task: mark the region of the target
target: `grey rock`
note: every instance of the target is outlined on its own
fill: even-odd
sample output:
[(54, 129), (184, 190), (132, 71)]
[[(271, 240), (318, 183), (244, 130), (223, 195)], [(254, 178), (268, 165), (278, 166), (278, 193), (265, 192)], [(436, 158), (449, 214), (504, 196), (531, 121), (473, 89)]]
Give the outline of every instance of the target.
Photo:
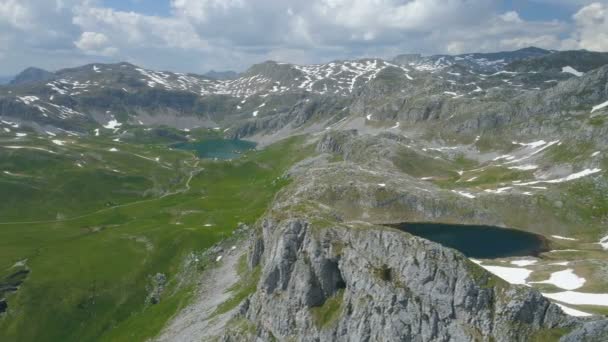
[(329, 133), (323, 135), (322, 139), (318, 143), (316, 149), (318, 152), (325, 153), (333, 153), (340, 154), (344, 152), (345, 148), (344, 144), (350, 142), (350, 138), (357, 135), (357, 130), (349, 130), (347, 131), (337, 131)]
[(210, 249), (210, 253), (213, 254), (218, 254), (223, 252), (224, 250), (224, 248), (220, 245), (215, 245)]
[(167, 281), (166, 275), (162, 273), (158, 273), (151, 278), (150, 283), (150, 287), (147, 302), (153, 304), (158, 304), (161, 300), (162, 295), (165, 289)]
[[(277, 221), (269, 216), (262, 224), (265, 249), (262, 264), (263, 269), (257, 292), (241, 307), (241, 316), (255, 326), (255, 334), (247, 336), (227, 330), (223, 341), (253, 341), (273, 339), (281, 341), (528, 341), (535, 333), (557, 328), (577, 329), (564, 341), (572, 341), (580, 336), (597, 337), (606, 322), (583, 326), (580, 320), (566, 315), (537, 291), (526, 287), (512, 286), (486, 272), (457, 252), (395, 230), (373, 226), (364, 223), (316, 225), (305, 219), (293, 218)], [(328, 320), (320, 322), (312, 312), (324, 309), (324, 303), (340, 297), (338, 310)]]
[(576, 329), (560, 339), (560, 342), (599, 342), (608, 341), (608, 319), (603, 321), (588, 322), (584, 324), (579, 328)]

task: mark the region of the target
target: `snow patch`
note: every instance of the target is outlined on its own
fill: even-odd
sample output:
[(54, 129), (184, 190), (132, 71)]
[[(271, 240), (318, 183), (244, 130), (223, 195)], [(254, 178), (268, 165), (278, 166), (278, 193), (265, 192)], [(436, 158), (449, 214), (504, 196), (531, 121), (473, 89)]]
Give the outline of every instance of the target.
[(585, 305), (604, 306), (608, 306), (608, 294), (604, 293), (588, 293), (572, 291), (563, 291), (565, 292), (551, 293), (542, 293), (545, 297), (565, 303), (575, 305)]
[(20, 97), (17, 97), (18, 100), (27, 105), (29, 105), (39, 100), (39, 98), (35, 96), (24, 96)]
[(530, 275), (533, 271), (523, 268), (518, 268), (498, 266), (486, 266), (480, 264), (480, 266), (495, 275), (512, 284), (517, 284), (521, 285), (526, 284), (526, 280)]
[(550, 236), (556, 239), (564, 240), (577, 241), (577, 239), (573, 238), (565, 237), (557, 235), (552, 235)]
[(511, 187), (503, 187), (495, 190), (491, 189), (486, 189), (485, 192), (488, 193), (500, 194), (505, 192), (513, 188)]
[(477, 197), (472, 194), (464, 191), (461, 191), (453, 190), (451, 191), (459, 195), (470, 199), (474, 199)]
[(517, 170), (527, 171), (530, 170), (534, 170), (538, 168), (538, 165), (528, 164), (526, 165), (516, 166), (508, 167), (508, 169)]
[(517, 266), (522, 267), (533, 265), (537, 263), (538, 261), (539, 260), (529, 259), (523, 259), (521, 260), (514, 260), (510, 262), (512, 264)]
[(570, 66), (566, 66), (562, 68), (562, 72), (565, 73), (569, 73), (578, 77), (580, 77), (584, 75), (584, 73), (582, 72), (577, 71), (577, 70)]
[(60, 140), (52, 140), (53, 143), (59, 146), (64, 146), (65, 142)]
[(16, 123), (3, 120), (0, 120), (0, 122), (6, 125), (8, 125), (12, 127), (13, 128), (18, 128), (20, 127), (19, 124)]
[(548, 180), (543, 180), (514, 184), (519, 186), (532, 185), (543, 183), (549, 183), (551, 184), (567, 182), (591, 175), (603, 171), (597, 167), (593, 169), (586, 169), (568, 176), (556, 179)]
[(599, 243), (604, 250), (608, 250), (608, 235), (604, 237), (600, 240), (600, 242)]
[(110, 148), (109, 151), (112, 152), (118, 152), (118, 149), (117, 149), (113, 147), (114, 148)]
[(603, 103), (595, 106), (592, 108), (591, 113), (595, 112), (596, 111), (602, 109), (606, 107), (608, 107), (608, 101), (607, 101)]
[(515, 159), (515, 157), (511, 155), (502, 155), (500, 156), (499, 156), (493, 159), (493, 161), (504, 160), (502, 159), (507, 160), (511, 160)]
[(578, 317), (585, 317), (592, 316), (592, 314), (581, 311), (574, 309), (571, 308), (558, 303), (554, 303), (562, 309), (562, 311), (568, 315)]
[(573, 269), (568, 269), (561, 271), (552, 273), (549, 279), (544, 281), (532, 282), (530, 283), (547, 284), (551, 284), (557, 287), (567, 290), (573, 290), (577, 289), (581, 287), (586, 283), (586, 279), (578, 276), (574, 273)]
[(46, 149), (37, 147), (27, 146), (2, 146), (0, 145), (2, 147), (10, 149), (28, 149), (42, 151), (47, 152), (53, 154), (57, 154), (56, 152)]
[(540, 141), (537, 141), (529, 143), (522, 143), (513, 141), (512, 143), (516, 145), (526, 146), (527, 147), (536, 148), (544, 145), (548, 143), (547, 142), (543, 140), (538, 140)]
[(110, 121), (105, 125), (102, 127), (109, 129), (115, 129), (120, 127), (121, 125), (122, 127), (122, 123), (120, 123), (115, 119), (114, 119)]

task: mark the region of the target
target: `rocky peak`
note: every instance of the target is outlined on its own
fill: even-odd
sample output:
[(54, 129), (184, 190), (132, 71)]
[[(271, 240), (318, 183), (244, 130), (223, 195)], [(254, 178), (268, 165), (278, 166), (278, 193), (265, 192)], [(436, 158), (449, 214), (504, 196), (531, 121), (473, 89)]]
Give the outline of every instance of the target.
[(49, 80), (54, 78), (55, 76), (54, 74), (48, 71), (38, 68), (33, 67), (29, 67), (17, 75), (9, 84), (12, 85), (24, 85)]
[(588, 324), (564, 314), (559, 307), (551, 303), (534, 289), (512, 286), (486, 272), (457, 252), (395, 230), (358, 222), (342, 223), (329, 219), (315, 218), (315, 213), (307, 212), (308, 218), (283, 212), (280, 216), (269, 216), (263, 222), (257, 235), (257, 246), (249, 256), (254, 268), (261, 262), (262, 274), (256, 293), (243, 304), (239, 314), (253, 327), (246, 332), (228, 328), (223, 341), (250, 341), (275, 339), (282, 341), (528, 341), (551, 331), (572, 331), (569, 336), (589, 335), (596, 339), (607, 322)]

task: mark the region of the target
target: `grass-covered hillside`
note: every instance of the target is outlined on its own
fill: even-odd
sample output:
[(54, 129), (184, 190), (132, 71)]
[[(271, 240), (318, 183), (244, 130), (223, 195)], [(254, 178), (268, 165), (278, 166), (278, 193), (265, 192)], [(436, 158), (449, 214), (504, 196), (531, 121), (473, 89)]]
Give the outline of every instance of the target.
[[(154, 137), (144, 133), (121, 141), (108, 136), (79, 137), (70, 135), (40, 136), (31, 132), (18, 138), (6, 135), (0, 138), (0, 291), (0, 299), (6, 298), (7, 311), (0, 316), (0, 341), (131, 341), (144, 340), (157, 334), (168, 319), (187, 303), (194, 287), (181, 273), (184, 264), (233, 232), (240, 223), (252, 224), (263, 213), (276, 192), (288, 181), (281, 177), (286, 168), (307, 153), (296, 138), (271, 146), (263, 151), (248, 153), (237, 160), (229, 161), (198, 160), (192, 153), (169, 149), (171, 139)], [(211, 261), (196, 257), (199, 272)], [(207, 132), (192, 132), (192, 136), (206, 136)]]

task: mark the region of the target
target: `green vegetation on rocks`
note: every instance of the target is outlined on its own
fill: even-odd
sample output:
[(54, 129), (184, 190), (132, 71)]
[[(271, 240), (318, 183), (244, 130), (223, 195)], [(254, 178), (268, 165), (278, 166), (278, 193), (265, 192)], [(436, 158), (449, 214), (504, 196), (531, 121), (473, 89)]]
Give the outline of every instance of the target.
[(321, 306), (316, 307), (312, 307), (310, 310), (315, 322), (319, 328), (323, 328), (329, 325), (337, 319), (339, 318), (342, 308), (344, 290), (341, 289), (335, 294), (331, 297), (327, 299)]

